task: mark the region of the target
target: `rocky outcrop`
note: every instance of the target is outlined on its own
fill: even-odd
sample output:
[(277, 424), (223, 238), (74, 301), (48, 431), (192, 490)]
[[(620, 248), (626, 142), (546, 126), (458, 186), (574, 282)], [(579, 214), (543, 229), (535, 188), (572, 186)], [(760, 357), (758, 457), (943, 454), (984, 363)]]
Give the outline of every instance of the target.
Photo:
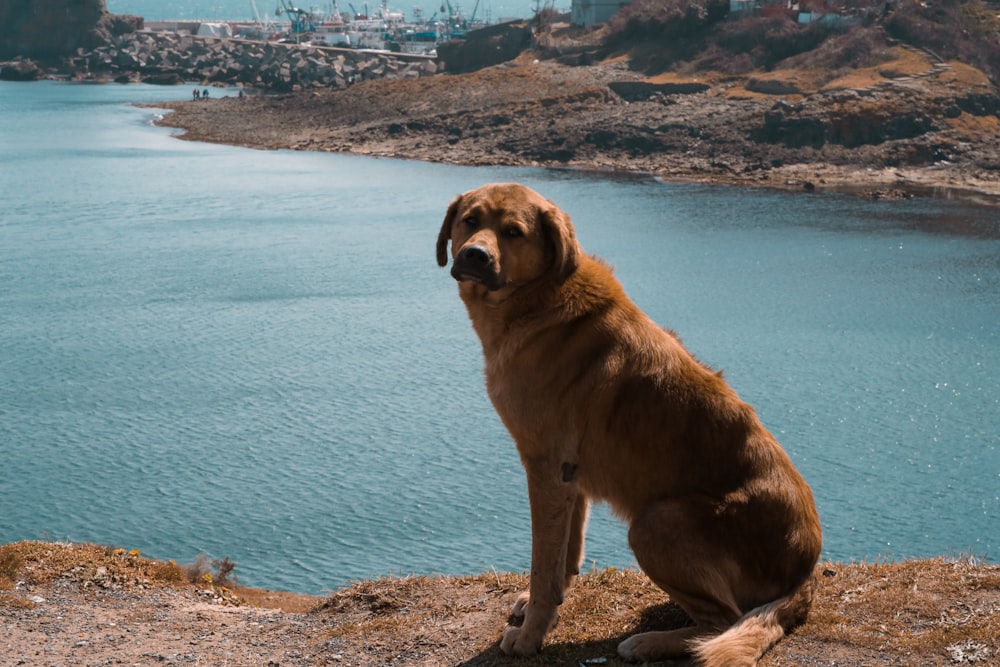
[(629, 101), (639, 101), (652, 99), (658, 96), (701, 93), (709, 90), (710, 86), (706, 84), (698, 82), (666, 83), (653, 83), (642, 81), (613, 81), (608, 84), (609, 88), (620, 97)]
[(490, 66), (513, 60), (532, 44), (532, 30), (526, 22), (520, 21), (495, 25), (469, 32), (466, 38), (453, 40), (438, 47), (439, 57), (447, 71), (451, 73), (461, 73), (472, 72)]
[(45, 74), (44, 70), (38, 66), (35, 62), (29, 59), (19, 58), (12, 61), (6, 61), (0, 62), (0, 80), (7, 81), (34, 81), (43, 78)]
[[(883, 91), (840, 91), (819, 96), (808, 106), (790, 104), (780, 101), (764, 114), (763, 123), (750, 133), (754, 141), (783, 145), (790, 148), (820, 148), (828, 143), (849, 148), (915, 138), (942, 129), (942, 119), (956, 115), (948, 110), (952, 106), (961, 114), (955, 100), (912, 100), (909, 104), (905, 103), (910, 96), (904, 91), (889, 92)], [(971, 115), (993, 115), (997, 102), (997, 96), (983, 94), (976, 98), (976, 104), (969, 105)]]
[(11, 59), (18, 57), (33, 59), (45, 63), (52, 63), (73, 54), (79, 49), (91, 49), (107, 42), (115, 35), (132, 32), (142, 27), (143, 21), (141, 17), (112, 15), (107, 12), (105, 0), (4, 0), (0, 5), (0, 60)]
[(164, 84), (187, 82), (206, 84), (213, 83), (253, 87), (279, 92), (318, 88), (336, 88), (375, 78), (405, 78), (429, 75), (437, 72), (437, 64), (429, 57), (217, 38), (208, 38), (170, 33), (143, 32), (114, 38), (111, 42), (89, 51), (80, 50), (70, 63), (73, 76), (79, 79), (140, 80), (145, 82)]

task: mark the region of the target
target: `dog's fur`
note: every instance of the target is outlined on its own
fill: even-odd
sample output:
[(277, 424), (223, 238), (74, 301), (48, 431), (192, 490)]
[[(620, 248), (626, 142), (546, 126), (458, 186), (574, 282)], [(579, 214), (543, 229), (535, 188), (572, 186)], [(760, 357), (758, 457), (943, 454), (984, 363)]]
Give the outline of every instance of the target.
[(607, 265), (583, 254), (568, 216), (534, 191), (516, 184), (493, 184), (460, 195), (449, 205), (437, 242), (437, 263), (446, 267), (450, 240), (453, 275), (483, 348), (488, 395), (516, 443), (527, 476), (532, 532), (530, 589), (516, 603), (513, 614), (524, 622), (505, 631), (500, 647), (507, 654), (536, 654), (581, 566), (589, 501), (606, 501), (629, 526), (629, 543), (643, 571), (688, 613), (694, 624), (677, 630), (637, 634), (620, 643), (618, 653), (629, 660), (649, 661), (692, 654), (707, 667), (751, 665), (790, 628), (804, 621), (813, 598), (813, 570), (821, 549), (821, 530), (811, 491), (774, 437), (761, 424), (753, 408), (742, 402), (721, 376), (694, 359), (674, 334), (655, 325), (626, 295)]

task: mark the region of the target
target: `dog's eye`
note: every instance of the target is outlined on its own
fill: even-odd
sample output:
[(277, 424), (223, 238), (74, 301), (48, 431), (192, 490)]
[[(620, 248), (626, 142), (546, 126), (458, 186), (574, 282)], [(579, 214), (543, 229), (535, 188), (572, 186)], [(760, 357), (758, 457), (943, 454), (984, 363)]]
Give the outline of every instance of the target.
[(504, 236), (514, 239), (515, 238), (520, 238), (524, 236), (523, 231), (518, 227), (508, 227), (503, 231)]
[(478, 219), (474, 216), (469, 216), (464, 217), (463, 221), (466, 225), (470, 227), (474, 227), (478, 226)]

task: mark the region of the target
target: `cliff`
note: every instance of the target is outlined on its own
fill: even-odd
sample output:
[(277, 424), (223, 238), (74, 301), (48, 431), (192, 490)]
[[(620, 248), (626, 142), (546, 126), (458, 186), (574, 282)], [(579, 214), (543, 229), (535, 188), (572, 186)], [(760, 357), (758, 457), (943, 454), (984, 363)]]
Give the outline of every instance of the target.
[(77, 49), (91, 49), (108, 42), (113, 35), (127, 33), (141, 28), (144, 22), (141, 17), (112, 15), (107, 12), (105, 0), (5, 0), (0, 6), (0, 59), (20, 57), (29, 58), (45, 63), (54, 62), (76, 53)]

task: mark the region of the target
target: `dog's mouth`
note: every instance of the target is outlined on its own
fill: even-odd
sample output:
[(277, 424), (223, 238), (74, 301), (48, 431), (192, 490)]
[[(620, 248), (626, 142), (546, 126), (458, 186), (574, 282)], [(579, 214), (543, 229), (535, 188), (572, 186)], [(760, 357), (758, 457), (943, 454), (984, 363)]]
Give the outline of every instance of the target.
[(499, 290), (505, 285), (497, 274), (490, 271), (477, 270), (472, 268), (462, 267), (456, 264), (452, 266), (451, 273), (452, 277), (459, 282), (469, 282), (484, 285), (488, 290), (493, 291)]

